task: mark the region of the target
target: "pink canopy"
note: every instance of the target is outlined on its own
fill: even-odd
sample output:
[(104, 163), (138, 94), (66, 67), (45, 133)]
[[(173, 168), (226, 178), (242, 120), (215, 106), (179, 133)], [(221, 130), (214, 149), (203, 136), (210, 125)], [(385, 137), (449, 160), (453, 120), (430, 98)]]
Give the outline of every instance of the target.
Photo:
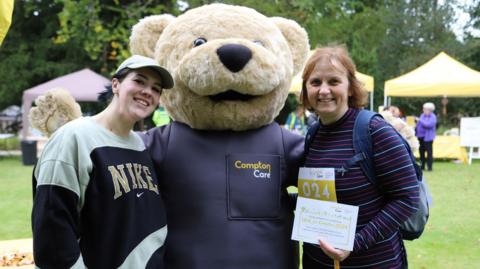
[(73, 96), (76, 101), (96, 101), (99, 93), (104, 90), (104, 88), (110, 81), (106, 78), (98, 74), (87, 68), (82, 70), (56, 78), (24, 91), (23, 93), (22, 124), (23, 127), (22, 132), (22, 137), (25, 138), (28, 136), (30, 125), (28, 119), (28, 115), (33, 102), (36, 98), (52, 88), (62, 88), (68, 91)]

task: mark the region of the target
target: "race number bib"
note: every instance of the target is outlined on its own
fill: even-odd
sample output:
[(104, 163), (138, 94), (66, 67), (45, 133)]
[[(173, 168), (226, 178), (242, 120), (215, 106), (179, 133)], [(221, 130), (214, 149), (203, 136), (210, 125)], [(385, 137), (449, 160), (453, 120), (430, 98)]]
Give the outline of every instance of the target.
[(311, 168), (301, 167), (299, 171), (298, 186), (298, 195), (301, 197), (312, 199), (334, 202), (338, 201), (337, 200), (335, 186), (335, 172), (334, 168)]

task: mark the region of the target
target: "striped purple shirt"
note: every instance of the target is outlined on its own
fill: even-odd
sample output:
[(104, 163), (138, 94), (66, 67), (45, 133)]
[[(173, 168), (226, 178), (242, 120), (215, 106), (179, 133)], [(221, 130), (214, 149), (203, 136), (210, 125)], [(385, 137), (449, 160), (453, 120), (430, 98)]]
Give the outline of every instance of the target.
[[(335, 182), (337, 199), (339, 203), (359, 206), (359, 213), (353, 250), (349, 257), (341, 263), (341, 268), (402, 268), (405, 252), (398, 230), (398, 226), (417, 210), (419, 193), (415, 171), (407, 152), (398, 135), (390, 125), (380, 118), (374, 118), (370, 123), (370, 128), (373, 144), (374, 164), (377, 186), (371, 184), (363, 173), (358, 165), (353, 166), (349, 171), (344, 174), (336, 173)], [(353, 128), (355, 119), (358, 114), (358, 109), (349, 109), (345, 115), (337, 122), (326, 126), (320, 126), (312, 142), (305, 161), (305, 167), (328, 167), (339, 168), (354, 155), (353, 142)], [(333, 268), (333, 260), (326, 256), (321, 249), (313, 245), (305, 244), (303, 251), (322, 266), (318, 268)]]

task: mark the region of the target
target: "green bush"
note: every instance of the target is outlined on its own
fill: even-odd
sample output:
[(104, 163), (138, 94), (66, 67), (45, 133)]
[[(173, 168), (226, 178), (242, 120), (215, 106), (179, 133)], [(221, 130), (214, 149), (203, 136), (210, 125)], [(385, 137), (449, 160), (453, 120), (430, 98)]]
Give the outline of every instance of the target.
[(9, 138), (0, 140), (1, 141), (0, 146), (0, 150), (19, 150), (20, 148), (20, 141), (18, 136), (16, 136)]

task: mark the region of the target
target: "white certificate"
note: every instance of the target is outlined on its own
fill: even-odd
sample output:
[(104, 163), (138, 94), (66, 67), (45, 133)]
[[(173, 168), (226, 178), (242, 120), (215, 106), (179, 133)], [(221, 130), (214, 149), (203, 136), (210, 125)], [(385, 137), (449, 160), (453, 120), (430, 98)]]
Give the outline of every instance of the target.
[(358, 214), (358, 207), (344, 204), (298, 197), (292, 234), (292, 239), (294, 240), (317, 244), (319, 239), (326, 241), (335, 248), (352, 251), (353, 247), (355, 233)]

